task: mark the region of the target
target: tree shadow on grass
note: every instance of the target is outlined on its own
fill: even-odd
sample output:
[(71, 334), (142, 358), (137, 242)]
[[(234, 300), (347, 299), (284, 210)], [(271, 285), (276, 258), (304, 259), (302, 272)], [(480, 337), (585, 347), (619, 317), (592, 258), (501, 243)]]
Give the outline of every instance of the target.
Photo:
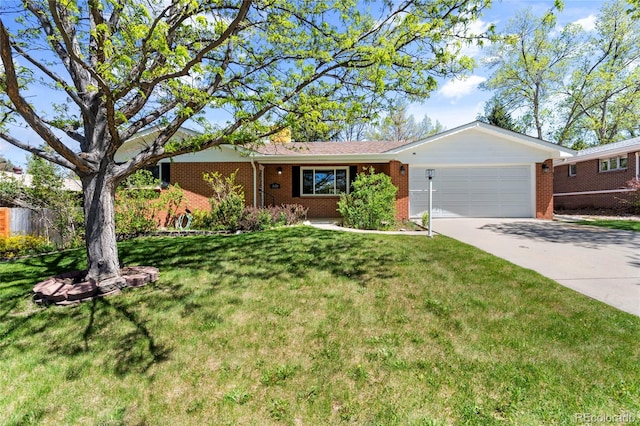
[[(143, 245), (132, 244), (124, 246), (121, 252), (121, 257), (126, 264), (144, 264), (159, 267), (161, 272), (177, 268), (190, 270), (194, 268), (214, 274), (234, 274), (238, 280), (245, 278), (261, 280), (298, 278), (306, 276), (312, 271), (320, 271), (328, 273), (337, 278), (342, 277), (357, 281), (362, 285), (374, 278), (392, 278), (389, 266), (398, 260), (384, 250), (380, 250), (379, 242), (367, 235), (317, 230), (306, 226), (264, 232), (238, 235), (215, 237), (155, 238), (145, 239)], [(233, 263), (233, 269), (224, 267)]]
[[(243, 235), (137, 239), (120, 244), (120, 258), (126, 265), (148, 265), (160, 268), (160, 281), (138, 289), (126, 289), (122, 292), (132, 297), (116, 296), (97, 299), (73, 308), (50, 307), (21, 312), (21, 299), (30, 296), (34, 282), (68, 270), (83, 267), (83, 252), (64, 253), (22, 260), (20, 264), (28, 266), (22, 273), (18, 267), (9, 282), (0, 286), (0, 300), (9, 303), (2, 311), (0, 353), (10, 349), (26, 351), (46, 346), (52, 360), (57, 357), (72, 357), (95, 352), (96, 362), (120, 375), (145, 373), (153, 364), (167, 360), (172, 350), (157, 342), (157, 336), (135, 307), (136, 300), (146, 300), (155, 315), (173, 309), (181, 315), (211, 314), (215, 318), (215, 312), (204, 312), (196, 292), (218, 292), (223, 279), (226, 286), (234, 289), (268, 280), (283, 281), (305, 277), (314, 272), (328, 273), (334, 278), (346, 278), (364, 286), (371, 280), (393, 277), (391, 265), (398, 261), (375, 236), (317, 230), (306, 226)], [(200, 281), (192, 283), (180, 276), (185, 273), (193, 273)]]

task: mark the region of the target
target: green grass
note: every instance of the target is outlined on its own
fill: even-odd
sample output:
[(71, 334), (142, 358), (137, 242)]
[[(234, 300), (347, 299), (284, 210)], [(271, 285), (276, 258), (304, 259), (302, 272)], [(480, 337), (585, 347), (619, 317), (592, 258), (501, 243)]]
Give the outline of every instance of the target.
[(587, 225), (603, 227), (615, 229), (626, 230), (631, 231), (640, 232), (640, 221), (636, 220), (615, 220), (596, 219), (592, 220), (586, 220), (575, 222), (582, 225)]
[(119, 245), (124, 263), (155, 265), (162, 270), (158, 283), (73, 307), (37, 307), (30, 301), (33, 282), (62, 271), (83, 267), (83, 251), (77, 251), (0, 264), (0, 424), (151, 424), (378, 424), (382, 425), (499, 424), (572, 424), (579, 413), (640, 416), (640, 319), (575, 293), (539, 275), (447, 238), (344, 233), (297, 227), (244, 235), (139, 239)]

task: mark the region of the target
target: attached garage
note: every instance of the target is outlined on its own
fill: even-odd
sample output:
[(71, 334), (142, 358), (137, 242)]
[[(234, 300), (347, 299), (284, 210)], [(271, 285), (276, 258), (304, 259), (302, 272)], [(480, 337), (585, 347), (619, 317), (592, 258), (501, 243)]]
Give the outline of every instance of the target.
[(553, 183), (552, 160), (558, 158), (567, 158), (573, 156), (573, 151), (544, 141), (479, 122), (474, 122), (390, 151), (396, 155), (396, 160), (408, 165), (409, 217), (416, 219), (429, 209), (429, 183), (425, 173), (428, 168), (436, 171), (433, 180), (433, 217), (442, 217), (551, 218), (553, 214), (552, 187)]
[[(476, 167), (446, 167), (434, 169), (436, 176), (433, 182), (433, 217), (531, 217), (535, 212), (533, 204), (532, 171), (530, 166)], [(416, 218), (421, 217), (424, 212), (428, 211), (428, 180), (426, 176), (426, 167), (415, 167), (410, 169), (409, 181), (410, 191), (410, 216)]]

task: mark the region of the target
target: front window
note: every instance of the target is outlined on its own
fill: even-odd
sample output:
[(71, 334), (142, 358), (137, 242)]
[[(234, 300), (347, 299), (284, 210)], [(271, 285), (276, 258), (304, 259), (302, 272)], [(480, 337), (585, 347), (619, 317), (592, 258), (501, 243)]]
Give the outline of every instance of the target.
[(302, 170), (302, 195), (335, 195), (348, 192), (348, 168), (306, 168)]
[(618, 157), (613, 157), (600, 160), (600, 172), (618, 170), (622, 170), (627, 168), (627, 156), (620, 156)]
[(576, 176), (577, 172), (577, 165), (575, 164), (570, 164), (569, 167), (569, 176)]

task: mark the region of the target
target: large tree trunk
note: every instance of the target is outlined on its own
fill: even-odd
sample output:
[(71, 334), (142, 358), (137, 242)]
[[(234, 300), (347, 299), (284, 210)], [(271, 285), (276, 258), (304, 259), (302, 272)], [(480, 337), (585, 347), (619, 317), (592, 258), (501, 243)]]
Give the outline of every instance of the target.
[(83, 184), (88, 274), (87, 278), (95, 280), (99, 287), (100, 291), (104, 293), (112, 291), (123, 286), (124, 281), (120, 276), (120, 269), (115, 228), (114, 210), (115, 198), (115, 183), (113, 177), (106, 171), (102, 170), (96, 174), (85, 176), (81, 178)]

